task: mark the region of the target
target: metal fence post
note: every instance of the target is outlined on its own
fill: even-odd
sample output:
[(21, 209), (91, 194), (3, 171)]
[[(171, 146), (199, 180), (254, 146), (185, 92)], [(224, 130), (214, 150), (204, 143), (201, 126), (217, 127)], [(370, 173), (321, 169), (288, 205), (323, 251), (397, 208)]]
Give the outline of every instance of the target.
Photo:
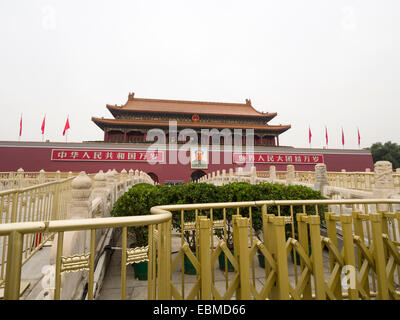
[(289, 294), (289, 284), (288, 269), (287, 256), (285, 234), (285, 217), (281, 216), (276, 216), (272, 218), (272, 219), (276, 249), (276, 258), (278, 273), (277, 277), (278, 281), (278, 291), (280, 300), (286, 300), (290, 299)]
[(378, 283), (378, 298), (384, 300), (389, 299), (388, 285), (387, 281), (386, 272), (386, 259), (384, 250), (384, 246), (382, 236), (382, 218), (380, 214), (372, 213), (370, 215), (371, 226), (373, 239), (374, 249), (374, 257), (377, 277)]
[(6, 275), (5, 279), (5, 283), (4, 298), (7, 300), (19, 300), (21, 274), (22, 260), (23, 238), (23, 234), (16, 231), (12, 231), (9, 236), (9, 240), (7, 254)]
[(171, 298), (170, 282), (171, 280), (171, 241), (170, 234), (171, 230), (170, 221), (160, 224), (159, 243), (159, 263), (158, 267), (159, 283), (158, 298), (162, 300), (167, 300)]
[(250, 273), (249, 264), (248, 241), (248, 232), (249, 220), (246, 218), (240, 218), (235, 221), (237, 225), (239, 248), (239, 261), (240, 283), (240, 299), (246, 300), (250, 300)]
[[(352, 211), (354, 230), (354, 232), (356, 236), (360, 237), (361, 240), (364, 244), (364, 233), (362, 221), (360, 215), (362, 215), (362, 212), (358, 212), (354, 211), (353, 213)], [(360, 250), (357, 250), (357, 258), (358, 268), (361, 269), (361, 267), (365, 260)], [(369, 281), (365, 281), (363, 288), (366, 294), (370, 297), (370, 294)]]
[(14, 196), (12, 202), (12, 207), (11, 218), (10, 222), (17, 222), (18, 207), (19, 197), (20, 192), (17, 190), (14, 194)]
[[(335, 213), (330, 212), (326, 212), (325, 215), (325, 220), (327, 228), (327, 234), (333, 246), (338, 249), (337, 233), (336, 228), (336, 221), (331, 218), (334, 214)], [(335, 287), (333, 291), (334, 294), (337, 299), (342, 300), (342, 288), (340, 282), (335, 286)], [(335, 260), (334, 255), (330, 252), (329, 251), (330, 261), (330, 271), (333, 272), (334, 270), (335, 264)], [(342, 267), (340, 265), (339, 268), (338, 273), (341, 274)]]
[(307, 218), (310, 228), (311, 247), (312, 253), (313, 270), (315, 286), (315, 295), (317, 300), (325, 300), (326, 298), (325, 283), (324, 279), (323, 266), (322, 251), (320, 229), (320, 216), (308, 216)]
[(52, 220), (58, 220), (59, 218), (59, 208), (60, 190), (60, 183), (58, 180), (55, 186), (55, 192), (53, 204), (53, 209)]
[[(308, 228), (307, 223), (301, 218), (308, 216), (304, 213), (297, 213), (296, 218), (298, 225), (298, 240), (300, 244), (308, 256), (310, 255), (309, 248), (310, 245), (309, 242)], [(312, 300), (312, 299), (311, 276), (309, 276), (303, 292), (303, 299), (306, 300)], [(303, 271), (306, 267), (303, 261), (301, 260), (300, 259), (301, 270)]]
[(211, 263), (210, 240), (210, 219), (204, 218), (200, 220), (200, 254), (201, 276), (201, 300), (211, 300)]
[[(355, 259), (355, 254), (353, 241), (352, 226), (352, 215), (342, 214), (340, 218), (342, 226), (344, 251), (344, 256), (345, 264), (356, 268)], [(358, 300), (359, 298), (358, 292), (357, 288), (349, 288), (348, 290), (349, 298), (352, 300)]]

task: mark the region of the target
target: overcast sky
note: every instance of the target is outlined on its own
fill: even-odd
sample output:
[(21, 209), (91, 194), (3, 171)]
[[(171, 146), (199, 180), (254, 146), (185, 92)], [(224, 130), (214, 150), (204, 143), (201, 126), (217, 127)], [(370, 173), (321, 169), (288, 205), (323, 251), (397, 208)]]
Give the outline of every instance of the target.
[(341, 147), (341, 126), (345, 134), (345, 148), (357, 148), (357, 126), (361, 135), (361, 147), (367, 147), (376, 142), (394, 141), (400, 144), (400, 1), (380, 0), (346, 1), (342, 0), (210, 1), (149, 1), (68, 1), (0, 0), (0, 7), (0, 140), (18, 140), (20, 113), (23, 117), (22, 141), (41, 141), (41, 123), (46, 113), (45, 140), (65, 142), (62, 132), (68, 114), (71, 120), (68, 141), (103, 140), (103, 132), (91, 120), (92, 116), (112, 118), (105, 104), (124, 104), (130, 92), (135, 92), (135, 97), (228, 102), (244, 102), (248, 97), (258, 111), (279, 113), (270, 124), (291, 124), (292, 128), (280, 136), (280, 144), (308, 148), (308, 126), (312, 132), (312, 147), (323, 147), (325, 143), (325, 124), (328, 129), (330, 148)]

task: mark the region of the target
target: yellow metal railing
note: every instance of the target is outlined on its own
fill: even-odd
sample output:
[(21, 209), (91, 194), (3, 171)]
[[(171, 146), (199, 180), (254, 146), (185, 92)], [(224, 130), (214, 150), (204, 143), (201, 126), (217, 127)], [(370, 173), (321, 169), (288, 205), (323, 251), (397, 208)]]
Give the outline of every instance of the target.
[[(355, 200), (293, 200), (171, 205), (150, 208), (152, 215), (146, 216), (9, 223), (0, 225), (0, 236), (7, 238), (7, 259), (5, 283), (5, 299), (18, 299), (19, 295), (24, 239), (32, 233), (56, 233), (57, 246), (54, 299), (62, 298), (62, 276), (65, 272), (88, 270), (88, 299), (93, 299), (93, 282), (96, 235), (97, 230), (107, 228), (122, 228), (121, 285), (121, 299), (126, 299), (126, 265), (148, 258), (148, 299), (302, 299), (400, 299), (399, 285), (400, 281), (400, 212), (396, 210), (400, 200)], [(63, 254), (63, 239), (66, 232), (87, 230), (90, 234), (90, 250), (70, 257)], [(148, 248), (137, 250), (128, 249), (127, 242), (128, 226), (148, 226), (149, 236)], [(173, 219), (181, 225), (181, 246), (173, 260), (171, 253), (171, 224)], [(196, 271), (194, 282), (185, 282), (183, 261), (185, 256), (191, 261)], [(264, 257), (265, 269), (262, 274), (255, 270), (255, 257), (258, 251)], [(193, 231), (195, 238), (195, 252), (191, 251), (185, 237), (185, 231)], [(215, 264), (222, 251), (225, 255), (225, 269), (222, 273), (215, 269)], [(233, 253), (229, 249), (229, 232), (233, 237)], [(181, 277), (171, 276), (181, 264)], [(350, 284), (347, 288), (343, 285), (343, 271)], [(288, 256), (293, 253), (293, 264), (288, 263)], [(228, 272), (228, 262), (232, 264), (234, 272)], [(220, 232), (218, 241), (214, 237), (218, 229)], [(193, 216), (191, 221), (185, 220), (185, 216)]]
[[(127, 246), (127, 228), (135, 226), (149, 226), (149, 242), (148, 255), (151, 259), (148, 265), (149, 274), (148, 281), (148, 299), (167, 299), (169, 295), (168, 281), (163, 281), (168, 278), (170, 249), (170, 227), (171, 213), (144, 216), (86, 219), (64, 220), (45, 222), (12, 223), (0, 225), (0, 235), (8, 238), (8, 248), (6, 274), (4, 292), (4, 299), (19, 299), (24, 238), (30, 234), (41, 233), (56, 233), (57, 249), (55, 271), (55, 280), (54, 299), (61, 299), (62, 276), (64, 273), (88, 270), (88, 300), (93, 299), (94, 269), (96, 242), (96, 230), (110, 228), (122, 228), (121, 288), (121, 299), (126, 299), (126, 266), (136, 261), (134, 255), (139, 252), (132, 252)], [(63, 242), (65, 233), (71, 231), (81, 231), (90, 230), (90, 245), (89, 252), (85, 252), (79, 255), (63, 256)], [(155, 262), (157, 258), (159, 280), (157, 284), (155, 274)], [(155, 232), (159, 236), (154, 236)]]
[[(5, 191), (0, 191), (0, 201), (1, 225), (10, 223), (25, 222), (52, 221), (52, 220), (65, 219), (67, 204), (71, 199), (71, 184), (73, 177), (66, 179), (50, 182), (21, 189), (13, 189)], [(23, 245), (23, 259), (22, 264), (24, 264), (50, 239), (52, 235), (48, 233), (38, 232), (25, 237)], [(7, 242), (7, 237), (0, 237), (0, 286), (4, 282), (6, 266)]]
[[(175, 299), (229, 299), (233, 297), (245, 299), (369, 299), (373, 297), (384, 299), (400, 299), (400, 292), (398, 288), (400, 281), (400, 212), (395, 212), (394, 205), (400, 205), (400, 200), (301, 200), (297, 201), (258, 201), (252, 202), (174, 205), (151, 208), (151, 213), (174, 212), (181, 213), (181, 248), (171, 265), (172, 273), (181, 264), (180, 288), (170, 279), (171, 297)], [(225, 255), (225, 293), (217, 290), (214, 264), (222, 251)], [(189, 283), (185, 283), (183, 259), (186, 255), (196, 269), (196, 282), (188, 292)], [(236, 212), (232, 216), (234, 240), (233, 255), (227, 247), (227, 211), (232, 209)], [(266, 268), (264, 277), (256, 279), (255, 264), (254, 258), (258, 250), (264, 256)], [(185, 225), (196, 231), (196, 251), (192, 253), (183, 236)], [(348, 269), (354, 270), (354, 286), (349, 289), (343, 288), (341, 284), (341, 272)], [(258, 207), (262, 212), (262, 232), (254, 230), (255, 211)], [(184, 221), (185, 214), (195, 210), (195, 223), (190, 224)], [(224, 230), (222, 239), (216, 243), (214, 239), (215, 231), (222, 226)], [(213, 220), (217, 210), (223, 210), (223, 222)], [(230, 277), (227, 270), (227, 259), (233, 266), (235, 272)], [(293, 253), (293, 265), (288, 265), (288, 255)], [(263, 284), (262, 288), (256, 288), (260, 280)], [(325, 220), (321, 226), (321, 215)]]

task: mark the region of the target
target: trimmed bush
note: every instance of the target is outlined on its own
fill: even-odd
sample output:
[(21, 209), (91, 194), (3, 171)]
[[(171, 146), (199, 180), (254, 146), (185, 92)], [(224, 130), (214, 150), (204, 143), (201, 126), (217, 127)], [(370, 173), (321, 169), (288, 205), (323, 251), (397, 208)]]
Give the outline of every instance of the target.
[[(253, 185), (246, 183), (231, 183), (221, 186), (203, 183), (189, 183), (180, 185), (159, 185), (139, 184), (134, 186), (118, 199), (111, 213), (112, 216), (146, 215), (150, 213), (150, 208), (159, 205), (205, 203), (228, 202), (239, 202), (263, 200), (293, 200), (324, 199), (319, 191), (315, 191), (305, 186), (288, 186), (270, 183)], [(254, 233), (259, 236), (262, 230), (262, 222), (261, 207), (252, 207), (252, 217)], [(232, 227), (232, 215), (237, 213), (237, 208), (226, 209), (227, 229), (227, 244), (229, 248), (233, 248)], [(137, 245), (142, 246), (147, 244), (147, 227), (132, 227), (129, 231), (135, 233)], [(195, 245), (194, 231), (185, 231), (184, 237), (194, 251)], [(181, 229), (181, 215), (177, 212), (173, 214), (172, 224), (180, 233)], [(187, 210), (184, 216), (185, 222), (194, 221), (196, 212)], [(213, 220), (223, 219), (223, 209), (213, 209)], [(281, 216), (290, 216), (290, 206), (282, 206), (280, 212)], [(249, 217), (249, 208), (240, 208), (239, 213), (245, 217)], [(267, 208), (268, 212), (277, 215), (279, 211), (275, 205)], [(307, 206), (307, 214), (315, 214), (315, 207)], [(304, 211), (302, 207), (293, 207), (293, 214)], [(221, 240), (223, 237), (223, 231), (219, 229), (214, 231)], [(323, 221), (324, 218), (322, 214), (325, 210), (320, 205), (318, 211)], [(203, 210), (199, 214), (210, 216), (209, 210)], [(291, 235), (291, 225), (287, 225), (287, 235)], [(295, 232), (297, 232), (297, 224), (295, 224)]]

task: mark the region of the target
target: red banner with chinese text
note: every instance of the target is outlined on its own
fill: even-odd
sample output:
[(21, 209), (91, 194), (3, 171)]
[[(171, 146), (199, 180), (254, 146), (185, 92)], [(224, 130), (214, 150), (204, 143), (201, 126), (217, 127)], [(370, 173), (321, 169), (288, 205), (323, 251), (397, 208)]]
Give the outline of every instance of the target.
[(111, 150), (84, 150), (62, 149), (52, 149), (51, 160), (66, 161), (123, 161), (144, 162), (149, 161), (159, 162), (163, 162), (165, 158), (163, 151), (147, 151), (117, 150), (119, 151)]
[(264, 153), (260, 153), (244, 154), (235, 153), (233, 156), (233, 163), (246, 163), (250, 162), (259, 163), (271, 163), (294, 164), (313, 164), (324, 163), (323, 155), (319, 154), (292, 154)]

